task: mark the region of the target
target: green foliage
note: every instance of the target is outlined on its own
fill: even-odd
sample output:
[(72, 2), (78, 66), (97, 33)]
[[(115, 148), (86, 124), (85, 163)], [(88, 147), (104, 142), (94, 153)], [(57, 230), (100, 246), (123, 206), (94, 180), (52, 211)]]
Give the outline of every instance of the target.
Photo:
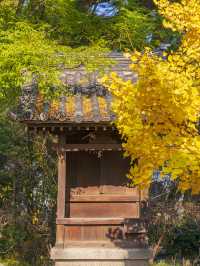
[[(146, 35), (153, 32), (154, 39), (149, 45), (154, 47), (164, 40), (171, 38), (172, 34), (161, 29), (161, 17), (152, 15), (151, 11), (141, 5), (141, 1), (131, 0), (125, 6), (121, 0), (116, 1), (119, 9), (119, 14), (111, 18), (104, 18), (98, 17), (88, 11), (88, 1), (62, 0), (29, 0), (27, 5), (23, 6), (23, 0), (0, 0), (0, 6), (0, 147), (0, 218), (2, 222), (0, 226), (0, 255), (5, 259), (1, 262), (7, 266), (16, 265), (23, 265), (22, 259), (30, 265), (50, 265), (48, 259), (49, 247), (54, 242), (56, 191), (56, 161), (55, 154), (51, 151), (49, 143), (52, 137), (45, 138), (41, 136), (34, 138), (26, 132), (22, 126), (10, 121), (6, 115), (7, 111), (16, 106), (18, 97), (21, 93), (21, 85), (33, 78), (38, 80), (39, 89), (45, 97), (57, 97), (65, 88), (59, 78), (64, 68), (80, 65), (84, 63), (89, 71), (96, 68), (102, 68), (111, 63), (102, 56), (110, 50), (125, 51), (123, 50), (142, 49), (146, 44)], [(19, 262), (14, 259), (4, 261), (7, 258), (16, 258)]]
[(60, 0), (56, 2), (51, 0), (48, 0), (46, 8), (46, 19), (49, 24), (54, 30), (50, 33), (53, 38), (61, 40), (59, 42), (72, 46), (89, 45), (98, 42), (105, 44), (111, 49), (123, 50), (136, 48), (141, 49), (146, 45), (145, 40), (147, 34), (154, 31), (158, 28), (158, 21), (154, 20), (150, 14), (150, 11), (136, 4), (136, 1), (129, 1), (129, 5), (119, 7), (119, 14), (111, 18), (104, 18), (96, 16), (85, 11), (78, 9), (76, 1), (68, 1)]
[(182, 221), (172, 228), (172, 229), (167, 237), (166, 242), (166, 248), (169, 254), (172, 256), (180, 255), (182, 257), (189, 259), (193, 259), (199, 255), (200, 235), (200, 226), (195, 220), (188, 217)]
[[(89, 65), (98, 64), (98, 57), (101, 57), (97, 47), (94, 46), (86, 49), (77, 49), (73, 52), (71, 48), (65, 46), (59, 45), (54, 41), (47, 39), (44, 32), (42, 30), (36, 29), (29, 22), (17, 22), (11, 29), (1, 32), (0, 42), (4, 44), (0, 46), (0, 52), (1, 59), (0, 66), (0, 100), (7, 99), (12, 95), (12, 100), (19, 96), (21, 85), (28, 80), (27, 79), (32, 78), (32, 73), (37, 78), (40, 91), (46, 96), (51, 96), (52, 92), (58, 96), (60, 92), (59, 88), (62, 88), (62, 84), (60, 80), (60, 74), (63, 69), (62, 65), (71, 66), (79, 65), (84, 62), (89, 62), (88, 57), (91, 57), (90, 54), (96, 54), (96, 61), (92, 63), (92, 57)], [(57, 87), (57, 91), (52, 91), (52, 85)]]
[(56, 1), (50, 0), (44, 1), (36, 0), (29, 0), (25, 6), (21, 5), (23, 1), (11, 0), (4, 0), (0, 2), (0, 102), (5, 104), (12, 105), (16, 103), (17, 96), (19, 96), (22, 84), (34, 76), (38, 81), (40, 91), (47, 97), (58, 96), (65, 89), (62, 84), (60, 78), (60, 74), (66, 66), (70, 67), (84, 63), (85, 67), (94, 68), (107, 64), (105, 58), (102, 60), (103, 55), (109, 50), (143, 49), (147, 45), (146, 40), (146, 36), (151, 32), (156, 38), (156, 42), (153, 38), (152, 46), (157, 45), (171, 33), (162, 30), (160, 18), (134, 0), (129, 0), (128, 5), (124, 5), (122, 1), (116, 1), (119, 8), (119, 14), (111, 18), (102, 18), (90, 13), (87, 8), (81, 8), (80, 4), (75, 0), (70, 1), (60, 0)]
[(4, 260), (0, 260), (0, 264), (2, 264), (2, 266), (30, 266), (28, 264), (20, 261), (18, 261), (15, 259), (8, 259)]
[[(1, 103), (5, 102), (11, 105), (16, 103), (17, 96), (19, 96), (22, 84), (34, 76), (38, 82), (40, 91), (47, 97), (58, 96), (63, 88), (60, 78), (60, 74), (63, 70), (63, 66), (70, 66), (70, 67), (84, 63), (88, 67), (94, 67), (101, 65), (104, 60), (102, 60), (102, 53), (106, 53), (107, 49), (103, 48), (96, 44), (86, 47), (82, 46), (76, 49), (73, 49), (68, 46), (59, 44), (59, 40), (53, 39), (48, 36), (48, 31), (54, 30), (44, 21), (40, 21), (40, 23), (35, 23), (29, 21), (27, 17), (23, 16), (18, 17), (16, 13), (16, 8), (13, 1), (1, 1), (0, 4), (0, 59), (0, 99)], [(53, 91), (52, 87), (56, 87), (57, 89)]]
[(0, 236), (0, 252), (1, 256), (6, 258), (11, 257), (28, 262), (31, 265), (51, 265), (47, 262), (49, 246), (54, 242), (54, 238), (56, 193), (56, 186), (57, 182), (56, 177), (56, 161), (55, 154), (49, 149), (49, 139), (42, 136), (34, 138), (29, 134), (24, 132), (24, 128), (22, 126), (9, 121), (5, 115), (1, 114), (0, 121), (0, 153)]
[(155, 263), (151, 266), (173, 266), (171, 265), (175, 266), (179, 266), (179, 264), (176, 264), (172, 263), (174, 264), (163, 261), (159, 261), (161, 262)]
[(192, 261), (199, 256), (200, 234), (200, 223), (188, 209), (188, 214), (181, 214), (181, 206), (177, 212), (177, 213), (173, 211), (172, 207), (167, 211), (163, 208), (162, 212), (157, 213), (155, 217), (151, 216), (148, 230), (149, 242), (150, 246), (154, 249), (159, 244), (159, 248), (155, 256), (159, 256), (160, 252), (164, 253), (166, 257), (170, 258), (174, 258), (181, 259), (181, 258), (188, 259)]

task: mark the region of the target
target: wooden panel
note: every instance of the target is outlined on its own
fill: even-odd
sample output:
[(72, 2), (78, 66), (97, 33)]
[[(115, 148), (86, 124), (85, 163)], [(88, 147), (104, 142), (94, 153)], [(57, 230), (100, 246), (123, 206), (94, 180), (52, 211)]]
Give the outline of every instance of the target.
[(70, 202), (135, 202), (139, 201), (139, 197), (138, 193), (134, 193), (129, 195), (125, 194), (124, 195), (114, 194), (110, 194), (112, 195), (107, 194), (91, 195), (73, 195), (72, 193), (71, 197)]
[(81, 231), (82, 231), (82, 227), (80, 226), (66, 226), (65, 229), (65, 242), (68, 241), (74, 241), (81, 240), (82, 236)]
[(60, 219), (57, 219), (56, 221), (59, 226), (59, 224), (70, 225), (118, 225), (122, 224), (121, 225), (126, 223), (126, 219), (122, 218), (64, 218)]
[(64, 242), (65, 230), (65, 229), (64, 225), (62, 225), (58, 224), (57, 226), (56, 224), (56, 245), (58, 246), (62, 246)]
[(144, 220), (137, 218), (120, 218), (112, 217), (110, 218), (67, 218), (57, 219), (56, 221), (58, 226), (59, 224), (62, 225), (117, 225), (132, 226), (132, 229), (134, 224), (134, 228), (141, 228), (145, 227), (145, 223)]
[(94, 241), (98, 240), (99, 241), (106, 240), (111, 241), (109, 240), (119, 239), (123, 239), (124, 237), (123, 227), (121, 226), (116, 226), (110, 225), (100, 226), (91, 225), (87, 226), (66, 226), (65, 229), (65, 242), (67, 245), (67, 241)]
[(139, 218), (139, 196), (138, 189), (134, 188), (129, 188), (127, 185), (128, 181), (126, 177), (129, 167), (129, 161), (123, 158), (122, 152), (104, 152), (102, 157), (95, 153), (91, 152), (81, 152), (76, 152), (78, 153), (69, 152), (68, 172), (69, 178), (66, 180), (69, 180), (68, 186), (70, 189), (70, 196), (66, 202), (69, 206), (70, 211), (67, 217), (76, 218)]
[(67, 177), (68, 175), (70, 180), (69, 186), (70, 188), (70, 197), (73, 198), (74, 196), (83, 195), (89, 196), (90, 195), (104, 194), (111, 195), (117, 194), (120, 195), (125, 195), (125, 194), (137, 196), (139, 197), (138, 188), (131, 188), (127, 186), (128, 182), (126, 175), (129, 170), (129, 160), (123, 158), (123, 154), (120, 152), (103, 152), (102, 157), (98, 157), (97, 153), (83, 152), (76, 152), (78, 153), (69, 152), (69, 162), (70, 168), (68, 167)]
[(73, 195), (86, 195), (84, 196), (91, 195), (99, 195), (100, 193), (100, 187), (99, 185), (95, 186), (93, 186), (87, 185), (89, 186), (79, 187), (72, 187), (70, 190), (70, 196), (71, 198), (75, 196)]
[[(100, 185), (100, 190), (102, 194), (108, 194), (112, 195), (114, 194), (123, 195), (123, 194), (136, 195), (134, 196), (138, 195), (138, 191), (137, 188), (130, 188), (126, 186), (112, 185), (105, 184), (104, 186), (103, 182), (101, 186)], [(116, 179), (117, 181), (117, 176), (113, 174), (113, 179)]]
[(90, 152), (82, 152), (72, 153), (71, 151), (70, 155), (71, 163), (70, 174), (69, 172), (70, 178), (70, 182), (69, 184), (72, 189), (70, 190), (75, 193), (71, 193), (74, 194), (80, 194), (82, 190), (84, 192), (83, 193), (88, 190), (93, 190), (98, 191), (97, 187), (99, 186), (100, 167), (99, 160), (97, 156), (97, 155), (89, 153)]
[(70, 217), (99, 217), (116, 217), (133, 218), (137, 218), (139, 215), (139, 204), (137, 203), (125, 203), (127, 202), (122, 203), (118, 203), (114, 202), (108, 203), (100, 202), (102, 203), (71, 203), (70, 206)]
[(126, 176), (128, 174), (130, 166), (130, 161), (126, 158), (123, 157), (123, 153), (121, 152), (104, 152), (101, 163), (101, 193), (108, 194), (119, 194), (123, 195), (125, 194), (140, 195), (138, 194), (138, 190), (137, 188), (129, 187), (129, 181)]
[(84, 144), (67, 144), (64, 146), (64, 150), (68, 151), (72, 151), (89, 150), (111, 150), (109, 151), (116, 150), (118, 151), (122, 150), (122, 145), (120, 144), (114, 144), (116, 143), (111, 144), (105, 143), (106, 144), (91, 143), (88, 143)]

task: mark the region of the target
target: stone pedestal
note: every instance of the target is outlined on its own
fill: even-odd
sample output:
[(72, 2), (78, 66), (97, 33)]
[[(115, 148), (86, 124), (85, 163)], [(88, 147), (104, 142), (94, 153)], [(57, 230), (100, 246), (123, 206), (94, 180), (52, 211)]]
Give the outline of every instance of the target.
[(68, 247), (70, 248), (53, 248), (51, 252), (51, 257), (55, 262), (55, 266), (149, 266), (148, 261), (150, 257), (150, 251), (147, 249), (133, 249), (111, 248), (106, 248), (78, 247), (72, 247), (74, 248)]

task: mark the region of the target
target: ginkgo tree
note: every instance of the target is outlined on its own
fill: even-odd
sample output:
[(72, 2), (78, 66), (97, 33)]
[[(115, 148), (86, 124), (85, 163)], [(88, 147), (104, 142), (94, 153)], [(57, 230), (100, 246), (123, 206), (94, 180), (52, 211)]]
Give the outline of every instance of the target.
[(200, 141), (199, 128), (200, 106), (200, 0), (182, 0), (177, 2), (173, 2), (166, 0), (155, 0), (160, 13), (164, 18), (164, 26), (180, 33), (181, 35), (181, 40), (179, 48), (175, 51), (171, 51), (162, 58), (153, 53), (149, 48), (142, 53), (135, 51), (131, 57), (132, 61), (131, 69), (138, 74), (137, 82), (133, 83), (120, 79), (115, 73), (111, 73), (110, 76), (105, 77), (103, 81), (114, 96), (113, 110), (117, 114), (116, 125), (124, 140), (125, 155), (131, 157), (132, 161), (129, 176), (135, 185), (142, 187), (148, 187), (151, 183), (153, 174), (155, 170), (159, 170), (161, 177), (169, 176), (178, 183), (178, 186), (181, 191), (190, 191), (194, 194), (200, 193)]

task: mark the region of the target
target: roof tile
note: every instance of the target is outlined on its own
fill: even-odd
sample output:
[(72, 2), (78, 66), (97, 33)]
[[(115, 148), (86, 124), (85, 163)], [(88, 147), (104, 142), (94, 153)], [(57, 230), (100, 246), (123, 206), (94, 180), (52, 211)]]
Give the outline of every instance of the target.
[[(26, 84), (23, 88), (23, 94), (20, 99), (19, 116), (18, 116), (21, 121), (53, 122), (78, 123), (85, 123), (90, 122), (94, 123), (105, 122), (110, 122), (114, 120), (115, 116), (111, 109), (112, 101), (112, 97), (108, 91), (99, 83), (97, 71), (88, 74), (82, 65), (78, 68), (74, 69), (66, 69), (61, 77), (63, 84), (67, 85), (68, 89), (68, 95), (61, 96), (58, 100), (44, 101), (43, 97), (37, 94), (37, 85), (34, 81), (32, 84)], [(138, 78), (135, 76), (129, 68), (130, 60), (122, 56), (122, 54), (116, 53), (111, 53), (110, 58), (116, 60), (116, 64), (109, 69), (105, 72), (113, 71), (117, 72), (118, 75), (124, 79), (134, 81)]]

